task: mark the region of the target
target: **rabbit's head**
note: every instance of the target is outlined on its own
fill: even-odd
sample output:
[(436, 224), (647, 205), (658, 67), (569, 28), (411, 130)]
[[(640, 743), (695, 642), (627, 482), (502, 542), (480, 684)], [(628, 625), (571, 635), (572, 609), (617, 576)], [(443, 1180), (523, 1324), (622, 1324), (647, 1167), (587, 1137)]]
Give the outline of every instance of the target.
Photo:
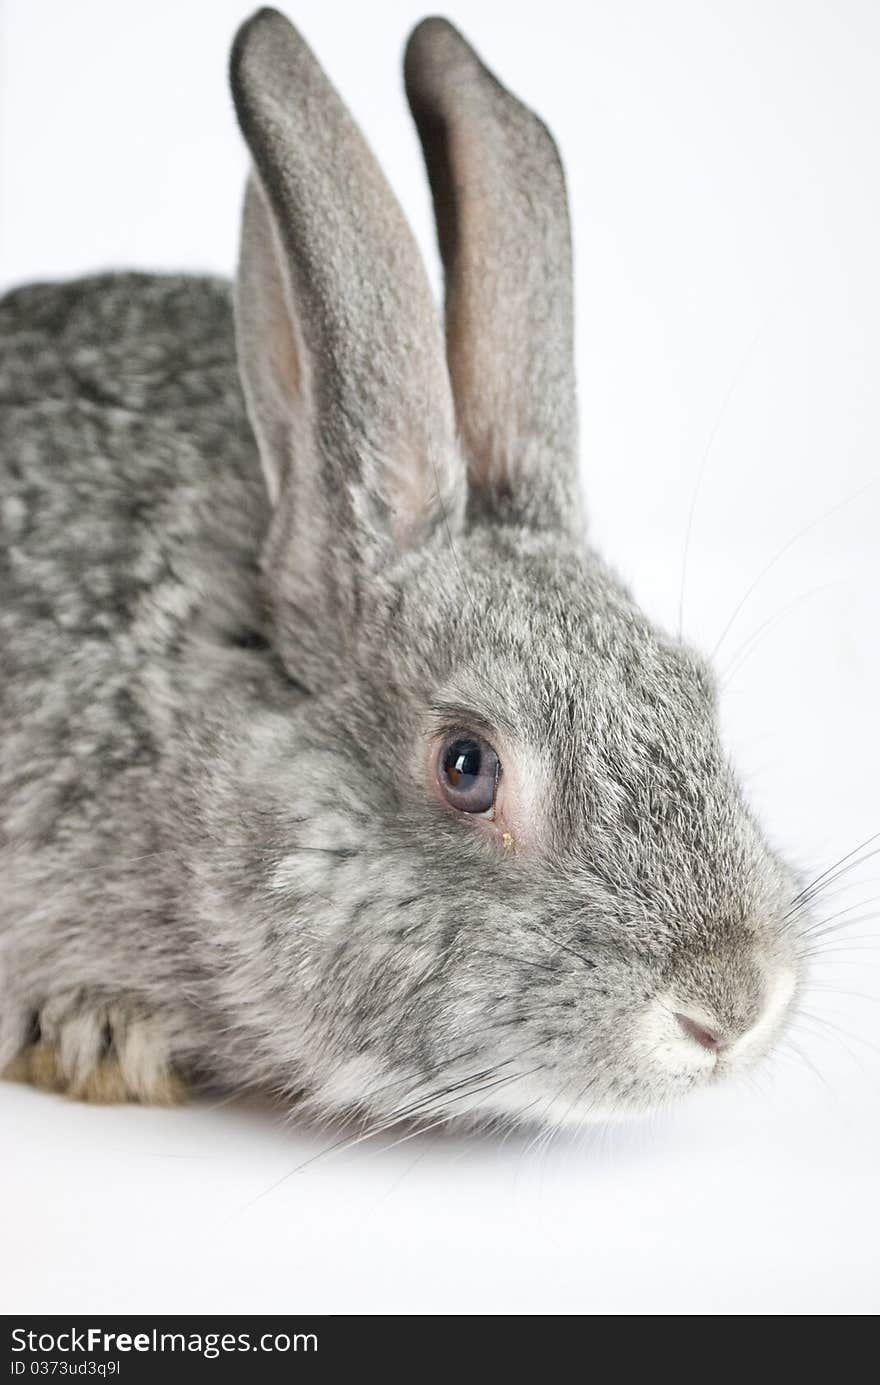
[(262, 565), (276, 653), (309, 695), (272, 722), (238, 787), (242, 814), (258, 802), (260, 847), (240, 899), (239, 986), (250, 976), (273, 1070), (310, 1089), (323, 1107), (362, 1105), (383, 1116), (479, 1113), (580, 1120), (591, 1113), (642, 1109), (745, 1064), (769, 1048), (799, 986), (799, 951), (788, 920), (796, 886), (753, 822), (719, 744), (713, 678), (696, 653), (652, 627), (584, 539), (578, 476), (570, 244), (563, 174), (552, 139), (540, 121), (502, 88), (450, 24), (429, 19), (414, 32), (406, 56), (407, 91), (427, 160), (446, 275), (446, 341), (419, 258), (398, 206), (354, 124), (302, 40), (278, 13), (262, 10), (240, 31), (232, 57), (232, 91), (255, 165), (247, 191), (236, 307), (241, 373), (274, 509)]

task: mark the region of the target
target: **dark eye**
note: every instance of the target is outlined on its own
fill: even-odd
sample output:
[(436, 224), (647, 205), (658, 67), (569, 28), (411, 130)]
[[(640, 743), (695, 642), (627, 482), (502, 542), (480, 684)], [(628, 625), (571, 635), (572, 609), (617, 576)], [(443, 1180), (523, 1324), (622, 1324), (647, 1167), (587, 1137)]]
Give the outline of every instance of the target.
[(471, 814), (488, 814), (493, 808), (501, 767), (497, 754), (485, 741), (476, 737), (455, 736), (448, 739), (440, 749), (437, 771), (440, 788), (449, 804), (458, 810)]

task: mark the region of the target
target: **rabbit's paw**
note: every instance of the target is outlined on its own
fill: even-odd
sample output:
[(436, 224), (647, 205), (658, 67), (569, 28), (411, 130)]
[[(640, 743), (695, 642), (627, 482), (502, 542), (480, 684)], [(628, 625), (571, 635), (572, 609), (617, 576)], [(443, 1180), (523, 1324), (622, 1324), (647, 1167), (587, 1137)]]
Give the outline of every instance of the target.
[(141, 1102), (147, 1104), (176, 1105), (186, 1099), (186, 1087), (172, 1069), (168, 1047), (161, 1026), (133, 1004), (97, 1002), (81, 992), (68, 992), (48, 1000), (32, 1017), (29, 1038), (0, 1076), (84, 1101), (102, 1103)]

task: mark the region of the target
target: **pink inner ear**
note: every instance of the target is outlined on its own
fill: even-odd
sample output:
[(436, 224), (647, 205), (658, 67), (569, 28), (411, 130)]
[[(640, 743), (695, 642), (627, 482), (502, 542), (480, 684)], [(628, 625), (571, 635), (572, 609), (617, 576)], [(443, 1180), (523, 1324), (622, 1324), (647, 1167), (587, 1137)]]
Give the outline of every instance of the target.
[(298, 397), (302, 392), (303, 378), (301, 360), (301, 352), (296, 341), (291, 323), (291, 316), (282, 289), (281, 298), (277, 305), (278, 318), (285, 323), (285, 329), (277, 332), (275, 353), (277, 374), (292, 396)]
[(523, 406), (519, 361), (531, 353), (522, 340), (522, 323), (529, 318), (516, 301), (518, 285), (512, 275), (516, 259), (516, 245), (505, 245), (505, 227), (498, 224), (497, 196), (493, 197), (492, 177), (498, 173), (486, 164), (491, 152), (468, 128), (453, 128), (449, 135), (449, 150), (459, 223), (455, 237), (454, 272), (449, 274), (447, 285), (447, 357), (456, 405), (457, 420), (468, 458), (470, 484), (477, 490), (503, 496), (510, 494), (513, 441), (519, 432)]
[(405, 440), (395, 452), (395, 456), (385, 461), (383, 475), (385, 493), (390, 507), (392, 537), (397, 548), (404, 552), (416, 546), (431, 524), (438, 519), (451, 526), (456, 527), (465, 496), (459, 483), (461, 466), (458, 454), (443, 446), (419, 445), (414, 441)]
[(260, 453), (270, 501), (276, 507), (290, 461), (289, 438), (303, 412), (307, 386), (307, 366), (283, 260), (283, 250), (256, 174), (252, 174), (246, 191), (235, 307), (240, 376), (246, 391), (249, 415), (260, 445)]

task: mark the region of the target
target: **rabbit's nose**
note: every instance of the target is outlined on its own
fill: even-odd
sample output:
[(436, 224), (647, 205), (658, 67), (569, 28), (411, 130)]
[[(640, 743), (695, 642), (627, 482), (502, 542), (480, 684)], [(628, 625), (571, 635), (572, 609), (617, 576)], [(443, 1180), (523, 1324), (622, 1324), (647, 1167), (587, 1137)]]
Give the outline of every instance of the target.
[(680, 1027), (687, 1036), (705, 1049), (714, 1052), (722, 1050), (728, 1042), (722, 1034), (683, 1012), (676, 1012), (675, 1017)]

